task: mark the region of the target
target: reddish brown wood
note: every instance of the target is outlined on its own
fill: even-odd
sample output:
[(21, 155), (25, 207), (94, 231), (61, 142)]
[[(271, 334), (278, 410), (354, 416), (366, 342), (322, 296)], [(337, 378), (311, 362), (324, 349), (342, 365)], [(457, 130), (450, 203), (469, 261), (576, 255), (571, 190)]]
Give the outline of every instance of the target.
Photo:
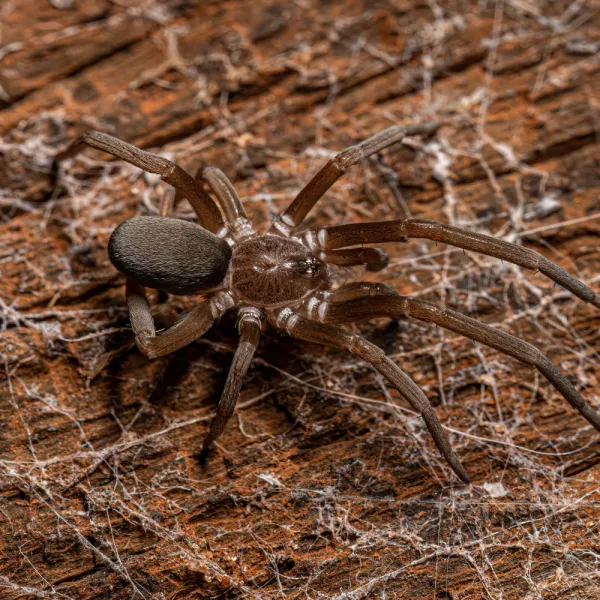
[[(122, 278), (110, 267), (105, 248), (114, 226), (134, 214), (151, 214), (170, 190), (158, 179), (90, 150), (53, 170), (53, 157), (88, 129), (101, 130), (176, 161), (189, 171), (213, 164), (232, 180), (255, 227), (262, 228), (335, 153), (392, 125), (437, 120), (443, 125), (433, 140), (394, 147), (350, 170), (307, 217), (307, 227), (404, 218), (434, 219), (523, 242), (600, 291), (600, 112), (600, 14), (591, 3), (542, 0), (420, 2), (416, 0), (333, 0), (328, 2), (265, 0), (189, 1), (28, 1), (0, 3), (0, 357), (0, 597), (7, 598), (137, 598), (461, 598), (594, 598), (598, 590), (597, 547), (599, 452), (594, 431), (533, 373), (511, 359), (424, 324), (398, 324), (385, 319), (360, 324), (359, 330), (413, 377), (432, 401), (474, 483), (470, 488), (457, 484), (418, 421), (392, 407), (400, 400), (358, 359), (337, 351), (266, 334), (257, 350), (233, 419), (204, 465), (195, 457), (213, 417), (235, 347), (235, 322), (227, 318), (204, 339), (171, 356), (148, 361), (131, 344)], [(495, 260), (420, 240), (387, 246), (391, 264), (381, 272), (356, 275), (441, 304), (533, 342), (574, 380), (585, 399), (599, 407), (599, 312), (535, 275)], [(157, 322), (167, 328), (198, 300), (151, 295)], [(180, 201), (177, 215), (194, 218), (189, 204)]]

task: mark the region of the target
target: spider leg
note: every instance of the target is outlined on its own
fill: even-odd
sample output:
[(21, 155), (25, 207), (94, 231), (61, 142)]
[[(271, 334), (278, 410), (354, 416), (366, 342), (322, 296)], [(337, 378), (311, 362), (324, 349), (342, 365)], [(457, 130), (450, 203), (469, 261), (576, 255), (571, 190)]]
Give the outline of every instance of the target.
[(463, 482), (469, 483), (469, 476), (451, 446), (431, 404), (423, 392), (406, 373), (399, 368), (381, 349), (359, 336), (351, 334), (341, 328), (312, 321), (295, 314), (289, 309), (283, 309), (273, 320), (276, 327), (287, 332), (294, 337), (311, 342), (346, 350), (358, 356), (370, 364), (389, 381), (422, 417), (437, 447), (450, 466)]
[(468, 250), (495, 257), (531, 270), (538, 270), (557, 283), (583, 300), (600, 308), (600, 296), (582, 282), (536, 251), (483, 234), (467, 231), (431, 220), (415, 219), (398, 219), (400, 220), (345, 225), (320, 229), (306, 234), (315, 244), (315, 239), (323, 251), (365, 244), (404, 241), (410, 238), (423, 238), (437, 241)]
[(362, 297), (376, 295), (397, 295), (396, 290), (391, 286), (387, 284), (370, 282), (352, 282), (341, 286), (336, 290), (330, 292), (326, 292), (325, 296), (328, 302), (336, 303)]
[(390, 127), (357, 145), (351, 146), (342, 151), (332, 158), (302, 189), (283, 213), (278, 217), (272, 226), (281, 234), (288, 236), (292, 230), (299, 226), (308, 213), (333, 184), (342, 177), (349, 167), (393, 144), (401, 141), (404, 137), (412, 135), (429, 135), (435, 133), (440, 126), (439, 122), (429, 122), (420, 124)]
[(172, 194), (170, 189), (164, 196), (162, 196), (159, 202), (158, 213), (159, 216), (167, 217), (171, 216), (174, 209), (177, 198), (176, 194)]
[(319, 256), (325, 263), (341, 266), (346, 266), (365, 265), (367, 271), (377, 271), (381, 270), (387, 266), (389, 262), (389, 257), (386, 252), (378, 248), (366, 247), (354, 248), (321, 252)]
[(154, 358), (171, 353), (191, 343), (203, 335), (224, 312), (233, 305), (233, 301), (228, 294), (219, 294), (209, 301), (203, 302), (190, 311), (185, 317), (164, 332), (157, 335), (150, 307), (146, 298), (144, 287), (128, 279), (126, 289), (127, 303), (131, 322), (137, 344), (141, 352), (150, 358)]
[(200, 455), (201, 459), (205, 456), (211, 446), (222, 433), (233, 413), (242, 387), (243, 379), (247, 372), (259, 342), (261, 327), (261, 314), (256, 308), (243, 308), (240, 312), (239, 328), (240, 332), (240, 341), (232, 362), (224, 389), (218, 404), (216, 414), (209, 431), (203, 443)]
[(213, 167), (208, 167), (202, 170), (201, 176), (206, 182), (214, 193), (230, 225), (235, 238), (239, 239), (253, 235), (255, 232), (253, 228), (237, 192), (229, 179), (220, 169)]
[(215, 234), (222, 228), (223, 220), (220, 211), (210, 196), (195, 180), (188, 172), (171, 161), (158, 155), (147, 152), (107, 134), (95, 131), (91, 131), (54, 158), (56, 162), (69, 158), (81, 151), (83, 144), (108, 153), (148, 172), (160, 175), (163, 180), (179, 190), (189, 201), (197, 215), (201, 225)]
[[(198, 183), (200, 179), (204, 180), (214, 194), (220, 207), (225, 215), (228, 224), (235, 238), (239, 239), (253, 235), (255, 232), (253, 228), (237, 192), (228, 177), (219, 169), (215, 167), (198, 168), (193, 179)], [(174, 200), (176, 204), (182, 193), (178, 190)], [(220, 235), (228, 230), (222, 230), (216, 233)]]
[(600, 432), (600, 416), (584, 399), (559, 369), (536, 347), (519, 338), (494, 328), (474, 319), (432, 303), (405, 296), (384, 295), (359, 298), (335, 304), (325, 302), (314, 309), (320, 321), (328, 323), (346, 323), (350, 321), (386, 316), (396, 319), (407, 319), (411, 318), (427, 322), (433, 323), (498, 350), (536, 368), (588, 422)]

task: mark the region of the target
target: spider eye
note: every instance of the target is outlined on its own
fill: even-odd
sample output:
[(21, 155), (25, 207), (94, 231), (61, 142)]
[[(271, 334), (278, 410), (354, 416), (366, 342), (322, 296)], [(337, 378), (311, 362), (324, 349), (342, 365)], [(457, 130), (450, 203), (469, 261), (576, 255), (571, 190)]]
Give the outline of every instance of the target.
[(319, 270), (319, 265), (317, 261), (314, 257), (307, 259), (307, 273), (311, 276), (315, 276)]
[(319, 270), (319, 265), (317, 260), (313, 257), (292, 260), (289, 264), (295, 275), (307, 277), (314, 277)]
[(194, 294), (217, 286), (225, 277), (231, 256), (231, 249), (226, 242), (198, 225), (180, 219), (164, 217), (135, 217), (124, 222), (117, 227), (110, 238), (108, 250), (110, 260), (116, 268), (128, 277), (146, 287), (165, 291), (177, 295)]

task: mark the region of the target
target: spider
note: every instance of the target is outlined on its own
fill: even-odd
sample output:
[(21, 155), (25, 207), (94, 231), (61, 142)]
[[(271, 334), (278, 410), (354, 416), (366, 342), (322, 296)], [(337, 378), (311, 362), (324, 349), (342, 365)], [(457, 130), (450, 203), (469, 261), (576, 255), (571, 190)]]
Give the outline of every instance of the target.
[[(218, 168), (206, 167), (199, 175), (214, 195), (216, 202), (196, 179), (175, 163), (100, 132), (88, 132), (59, 157), (63, 159), (80, 151), (82, 143), (118, 157), (148, 172), (157, 174), (191, 202), (200, 224), (170, 217), (174, 203), (170, 196), (159, 205), (159, 216), (136, 216), (121, 223), (112, 233), (107, 251), (114, 266), (126, 276), (126, 298), (136, 342), (142, 353), (151, 358), (174, 352), (201, 337), (227, 310), (237, 310), (240, 339), (213, 422), (202, 446), (201, 456), (205, 456), (232, 416), (241, 386), (266, 324), (292, 337), (349, 351), (364, 360), (387, 379), (422, 418), (441, 454), (461, 480), (469, 483), (469, 475), (452, 448), (428, 398), (412, 379), (377, 346), (343, 328), (343, 324), (385, 316), (395, 319), (415, 319), (433, 323), (498, 350), (536, 368), (586, 420), (600, 432), (600, 417), (556, 366), (534, 346), (521, 339), (447, 308), (408, 296), (400, 296), (389, 285), (364, 282), (347, 283), (333, 290), (333, 266), (363, 265), (370, 271), (382, 270), (389, 261), (385, 251), (364, 244), (405, 241), (410, 238), (423, 238), (492, 256), (542, 273), (586, 302), (600, 308), (600, 296), (538, 252), (488, 236), (429, 220), (403, 219), (301, 230), (303, 220), (318, 201), (350, 166), (411, 135), (432, 136), (441, 125), (436, 122), (390, 127), (357, 145), (346, 148), (326, 163), (263, 234), (256, 233), (230, 180)], [(202, 301), (171, 328), (157, 334), (144, 288), (151, 288), (176, 295), (202, 294)]]

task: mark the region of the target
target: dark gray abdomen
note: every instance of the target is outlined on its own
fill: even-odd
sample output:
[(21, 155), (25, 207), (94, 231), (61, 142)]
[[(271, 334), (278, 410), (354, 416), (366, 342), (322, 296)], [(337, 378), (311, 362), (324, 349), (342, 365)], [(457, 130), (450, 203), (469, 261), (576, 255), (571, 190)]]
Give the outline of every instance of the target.
[(180, 219), (164, 217), (134, 217), (120, 224), (114, 231), (109, 241), (108, 252), (110, 260), (119, 271), (143, 286), (179, 295), (192, 294), (216, 287), (225, 277), (231, 255), (231, 249), (225, 241), (197, 225)]

